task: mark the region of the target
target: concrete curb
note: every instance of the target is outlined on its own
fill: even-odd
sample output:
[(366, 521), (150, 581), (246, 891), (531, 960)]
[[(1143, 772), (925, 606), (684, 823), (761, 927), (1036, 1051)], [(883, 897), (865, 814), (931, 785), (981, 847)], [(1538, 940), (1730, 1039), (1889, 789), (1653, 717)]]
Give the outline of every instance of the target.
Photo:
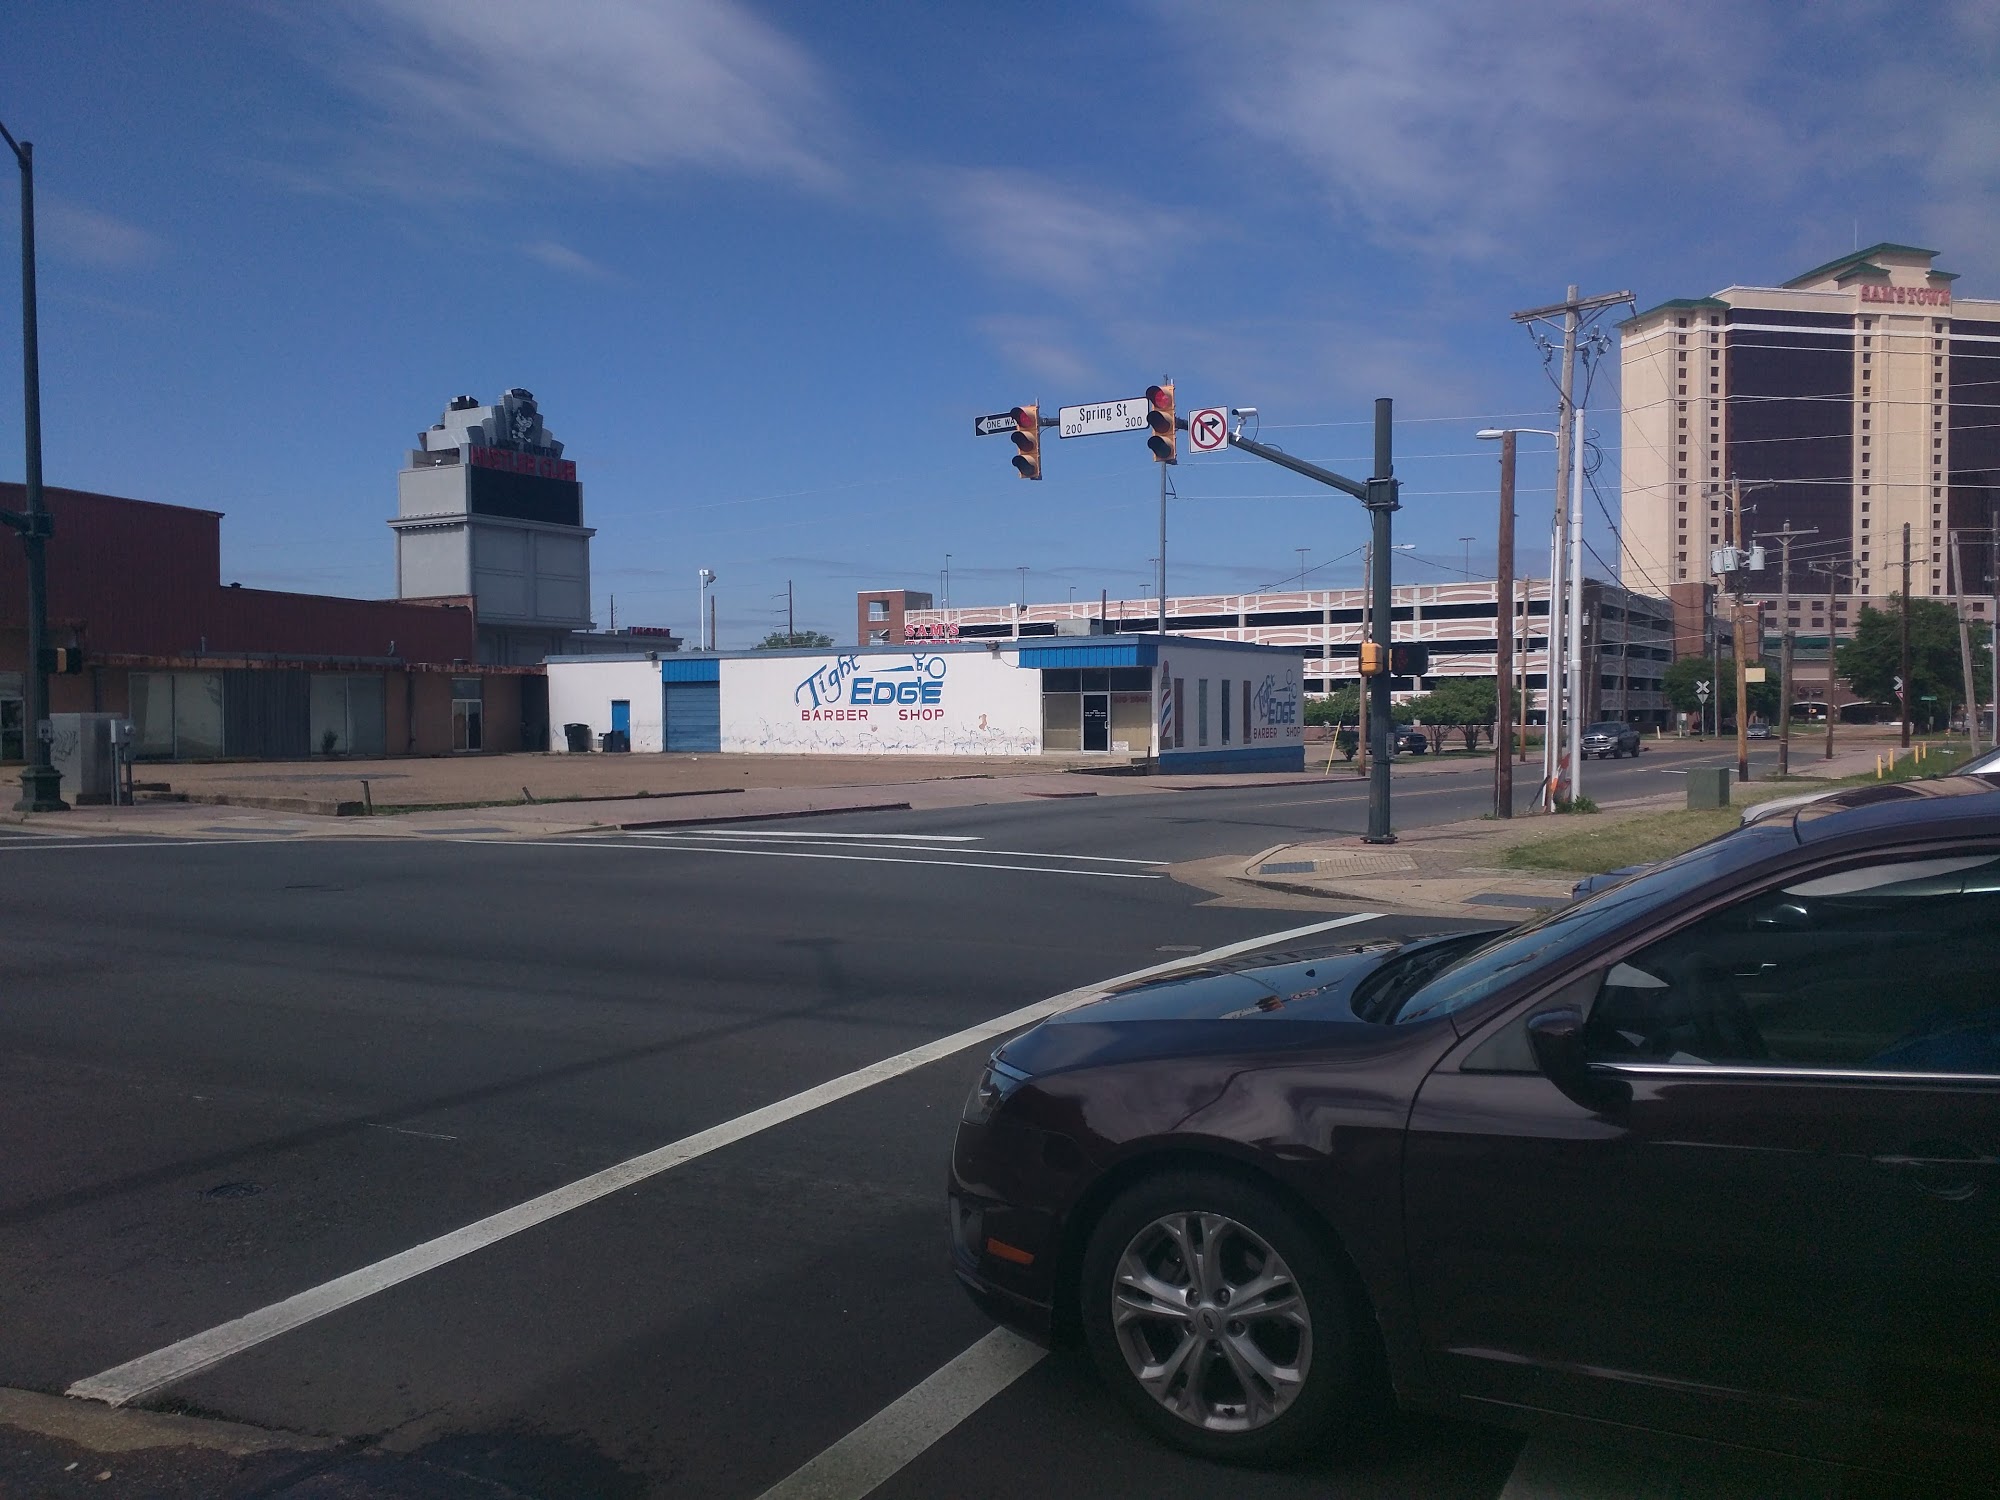
[(640, 831), (699, 826), (713, 824), (779, 821), (797, 818), (852, 813), (911, 810), (912, 804), (906, 801), (887, 802), (752, 813), (726, 813), (677, 819), (648, 820), (595, 826), (615, 828), (620, 831)]

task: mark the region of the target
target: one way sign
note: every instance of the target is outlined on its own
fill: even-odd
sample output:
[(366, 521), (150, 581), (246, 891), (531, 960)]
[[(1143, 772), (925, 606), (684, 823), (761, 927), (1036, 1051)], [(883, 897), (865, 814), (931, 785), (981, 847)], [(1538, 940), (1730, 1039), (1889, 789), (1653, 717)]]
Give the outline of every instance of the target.
[(992, 435), (1013, 432), (1018, 425), (1011, 413), (1001, 413), (980, 416), (975, 419), (975, 435)]

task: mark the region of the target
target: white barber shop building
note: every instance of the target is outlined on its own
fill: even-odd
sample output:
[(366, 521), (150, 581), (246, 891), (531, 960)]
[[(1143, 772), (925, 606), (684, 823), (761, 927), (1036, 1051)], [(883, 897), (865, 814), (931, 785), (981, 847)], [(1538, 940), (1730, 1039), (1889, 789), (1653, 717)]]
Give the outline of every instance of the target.
[(856, 755), (985, 756), (1092, 755), (1156, 762), (1164, 770), (1300, 769), (1303, 765), (1303, 677), (1300, 652), (1238, 643), (1131, 637), (865, 647), (856, 649), (549, 658), (551, 747), (627, 748), (631, 751)]

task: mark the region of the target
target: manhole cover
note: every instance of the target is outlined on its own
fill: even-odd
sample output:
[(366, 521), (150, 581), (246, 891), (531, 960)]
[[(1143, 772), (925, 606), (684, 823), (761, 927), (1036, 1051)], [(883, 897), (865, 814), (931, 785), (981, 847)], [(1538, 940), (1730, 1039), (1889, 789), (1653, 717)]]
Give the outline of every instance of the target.
[(249, 1182), (237, 1181), (218, 1184), (202, 1191), (202, 1196), (220, 1199), (243, 1198), (260, 1194), (263, 1190), (262, 1186)]

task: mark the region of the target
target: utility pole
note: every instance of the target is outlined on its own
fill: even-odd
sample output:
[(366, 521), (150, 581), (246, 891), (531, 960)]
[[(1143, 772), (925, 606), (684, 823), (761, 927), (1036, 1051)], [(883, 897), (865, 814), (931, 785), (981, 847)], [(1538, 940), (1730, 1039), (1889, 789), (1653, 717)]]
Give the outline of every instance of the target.
[(1510, 428), (1501, 436), (1499, 508), (1496, 553), (1496, 720), (1495, 728), (1494, 817), (1511, 819), (1514, 714), (1513, 683), (1514, 502), (1517, 436)]
[(711, 651), (719, 650), (719, 643), (716, 628), (716, 596), (711, 592), (708, 597), (708, 608), (709, 616), (708, 625), (709, 647)]
[[(1794, 530), (1787, 519), (1781, 531), (1759, 534), (1758, 539), (1776, 537), (1781, 543), (1781, 577), (1780, 620), (1782, 632), (1780, 721), (1779, 725), (1778, 766), (1780, 777), (1788, 776), (1795, 632), (1789, 622), (1791, 545), (1795, 538), (1816, 535), (1818, 529)], [(1829, 699), (1832, 680), (1829, 676)]]
[(1954, 527), (1950, 532), (1950, 560), (1954, 589), (1955, 608), (1958, 618), (1958, 635), (1965, 692), (1968, 734), (1968, 755), (1976, 756), (1979, 752), (1979, 718), (1970, 639), (1970, 624), (1967, 614), (1961, 540), (1961, 531)]
[(1293, 549), (1298, 554), (1300, 562), (1299, 585), (1301, 591), (1305, 590), (1306, 568), (1306, 557), (1311, 549), (1303, 547)]
[(1830, 760), (1834, 752), (1834, 731), (1837, 714), (1834, 698), (1837, 646), (1836, 588), (1841, 576), (1836, 565), (1830, 563), (1826, 565), (1827, 579), (1827, 675), (1826, 698), (1827, 720), (1826, 740), (1823, 758)]
[(1458, 538), (1464, 545), (1464, 574), (1469, 580), (1471, 577), (1470, 562), (1469, 558), (1470, 544), (1477, 537), (1467, 536), (1462, 536)]
[(47, 659), (46, 545), (53, 532), (53, 519), (46, 510), (43, 498), (32, 142), (19, 142), (0, 124), (0, 134), (18, 159), (21, 189), (22, 337), (24, 412), (24, 509), (21, 513), (0, 512), (0, 521), (18, 531), (23, 544), (27, 587), (27, 657), (24, 675), (24, 762), (17, 811), (37, 812), (69, 810), (60, 797), (60, 774), (51, 763), (51, 743), (40, 734), (49, 711)]
[(1166, 610), (1167, 530), (1168, 464), (1159, 464), (1160, 476), (1158, 528), (1159, 532), (1159, 544), (1157, 562), (1157, 589), (1159, 600), (1159, 634), (1164, 638), (1167, 632)]
[[(1578, 285), (1569, 285), (1564, 303), (1513, 313), (1512, 320), (1527, 325), (1562, 314), (1563, 334), (1557, 450), (1556, 537), (1551, 577), (1545, 754), (1544, 807), (1553, 811), (1560, 779), (1570, 783), (1572, 796), (1576, 771), (1576, 723), (1570, 724), (1567, 774), (1558, 731), (1563, 715), (1558, 700), (1555, 664), (1558, 650), (1569, 656), (1578, 644), (1577, 622), (1570, 618), (1564, 630), (1571, 595), (1580, 594), (1580, 535), (1570, 535), (1583, 481), (1581, 461), (1582, 433), (1574, 399), (1577, 344), (1586, 315), (1634, 301), (1630, 290), (1582, 299)], [(1573, 698), (1582, 687), (1577, 661), (1566, 661), (1564, 680)], [(1573, 700), (1567, 707), (1572, 721), (1582, 706)], [(1573, 574), (1564, 580), (1566, 555)]]
[(1901, 570), (1902, 592), (1900, 611), (1900, 697), (1901, 719), (1900, 746), (1907, 749), (1911, 742), (1911, 726), (1910, 699), (1912, 694), (1910, 620), (1911, 524), (1905, 521), (1902, 528), (1902, 549)]
[(788, 642), (796, 635), (793, 585), (793, 581), (788, 578), (787, 589), (787, 630)]
[(1743, 490), (1740, 480), (1732, 475), (1729, 489), (1733, 526), (1733, 546), (1737, 554), (1731, 610), (1731, 627), (1735, 669), (1736, 731), (1739, 782), (1748, 782), (1747, 638), (1744, 617), (1744, 525)]

